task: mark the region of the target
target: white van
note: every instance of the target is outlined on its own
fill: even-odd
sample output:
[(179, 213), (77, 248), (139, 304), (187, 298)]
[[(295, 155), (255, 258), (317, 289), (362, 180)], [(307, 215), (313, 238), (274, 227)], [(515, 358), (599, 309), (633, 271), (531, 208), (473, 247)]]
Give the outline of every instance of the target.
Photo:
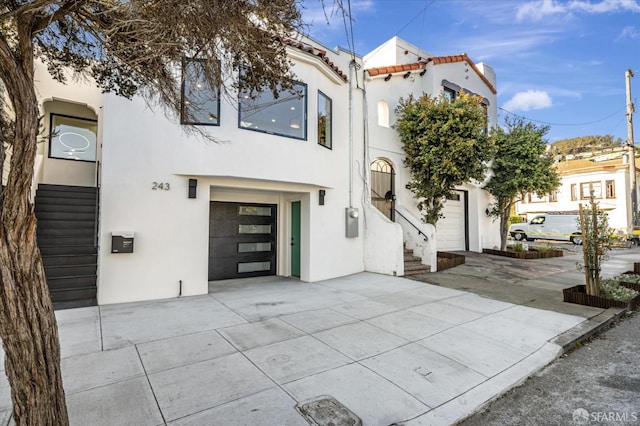
[(582, 244), (581, 230), (580, 229), (579, 215), (575, 214), (541, 214), (536, 216), (526, 223), (522, 223), (512, 224), (509, 228), (509, 233), (515, 240), (520, 241), (524, 240), (531, 241), (535, 239), (542, 239), (570, 241), (577, 245)]

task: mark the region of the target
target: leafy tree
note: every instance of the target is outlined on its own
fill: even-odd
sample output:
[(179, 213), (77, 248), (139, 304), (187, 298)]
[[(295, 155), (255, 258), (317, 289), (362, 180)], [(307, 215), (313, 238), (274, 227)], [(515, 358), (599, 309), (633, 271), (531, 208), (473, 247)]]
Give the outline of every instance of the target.
[[(253, 90), (266, 86), (273, 90), (287, 83), (290, 71), (282, 40), (300, 28), (300, 17), (296, 0), (2, 0), (0, 4), (0, 77), (8, 104), (3, 109), (13, 120), (7, 182), (0, 203), (0, 333), (5, 353), (5, 369), (10, 383), (15, 423), (20, 425), (67, 424), (68, 420), (60, 370), (60, 353), (56, 322), (36, 240), (36, 220), (29, 194), (33, 175), (39, 124), (39, 109), (34, 80), (35, 59), (41, 60), (54, 78), (62, 82), (66, 81), (69, 69), (75, 76), (89, 76), (105, 91), (132, 98), (137, 93), (177, 114), (180, 103), (180, 62), (185, 57), (198, 57), (206, 62), (204, 76), (211, 87)], [(237, 73), (241, 67), (244, 73), (241, 81), (230, 83), (221, 76)], [(4, 138), (1, 159), (5, 152)]]
[(505, 120), (506, 128), (496, 128), (491, 136), (495, 144), (496, 154), (492, 165), (493, 175), (484, 188), (495, 197), (491, 215), (500, 219), (501, 250), (505, 250), (507, 238), (510, 212), (519, 195), (527, 193), (535, 193), (539, 195), (544, 195), (550, 193), (558, 187), (560, 182), (553, 164), (553, 159), (547, 150), (547, 144), (544, 137), (549, 130), (549, 126), (537, 126), (518, 117)]
[(395, 128), (399, 132), (405, 153), (404, 165), (410, 170), (411, 176), (410, 187), (420, 202), (417, 206), (423, 214), (425, 223), (435, 224), (442, 215), (443, 202), (450, 196), (455, 187), (471, 180), (483, 180), (487, 171), (487, 165), (493, 154), (493, 143), (486, 133), (486, 112), (479, 97), (461, 92), (452, 100), (445, 97), (435, 98), (425, 94), (416, 100), (412, 95), (407, 99), (401, 99), (396, 110), (398, 118)]
[(585, 288), (586, 294), (599, 296), (601, 288), (601, 273), (602, 263), (609, 259), (608, 253), (612, 247), (614, 231), (608, 224), (608, 214), (599, 207), (599, 203), (595, 202), (594, 196), (592, 191), (590, 198), (588, 208), (584, 208), (580, 203), (580, 221), (583, 243), (583, 263), (576, 263), (577, 268), (585, 272)]

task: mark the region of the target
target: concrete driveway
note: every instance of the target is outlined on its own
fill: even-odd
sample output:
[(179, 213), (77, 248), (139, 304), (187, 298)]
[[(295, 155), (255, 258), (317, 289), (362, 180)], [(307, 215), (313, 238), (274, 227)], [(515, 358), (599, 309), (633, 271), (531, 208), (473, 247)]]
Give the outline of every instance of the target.
[[(81, 425), (303, 425), (307, 424), (294, 406), (322, 396), (331, 396), (361, 418), (365, 425), (414, 424), (450, 424), (475, 411), (482, 404), (514, 386), (558, 356), (563, 348), (553, 341), (568, 330), (585, 323), (587, 317), (554, 312), (482, 297), (468, 292), (397, 277), (363, 273), (313, 284), (277, 277), (211, 282), (209, 295), (157, 301), (57, 311), (62, 347), (64, 384), (72, 424)], [(0, 426), (9, 423), (11, 414), (10, 393), (5, 374), (0, 374)]]

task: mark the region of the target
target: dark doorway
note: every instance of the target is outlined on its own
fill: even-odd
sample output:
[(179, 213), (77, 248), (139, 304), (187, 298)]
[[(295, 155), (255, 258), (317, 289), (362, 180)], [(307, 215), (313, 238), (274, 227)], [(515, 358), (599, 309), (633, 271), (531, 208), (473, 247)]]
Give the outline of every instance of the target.
[(394, 186), (395, 174), (392, 165), (387, 161), (383, 159), (375, 159), (371, 165), (371, 203), (388, 218), (393, 222), (395, 219), (395, 195)]

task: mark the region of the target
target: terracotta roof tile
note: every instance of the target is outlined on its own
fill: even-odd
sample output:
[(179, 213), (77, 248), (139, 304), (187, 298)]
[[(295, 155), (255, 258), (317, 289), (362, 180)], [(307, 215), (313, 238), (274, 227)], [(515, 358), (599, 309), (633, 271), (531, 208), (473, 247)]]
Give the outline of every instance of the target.
[(302, 51), (310, 54), (319, 58), (340, 77), (343, 81), (348, 82), (348, 76), (338, 67), (331, 61), (327, 55), (326, 56), (327, 51), (322, 49), (317, 48), (309, 44), (299, 41), (291, 39), (283, 39), (282, 42), (286, 45), (291, 47), (296, 48)]
[(371, 68), (366, 70), (371, 77), (384, 74), (390, 74), (402, 72), (411, 71), (422, 69), (426, 68), (426, 64), (425, 60), (420, 62), (408, 64), (400, 65), (385, 66), (376, 68)]
[(467, 62), (470, 66), (478, 75), (491, 91), (494, 94), (498, 93), (495, 88), (478, 68), (472, 60), (465, 54), (431, 57), (425, 60), (414, 63), (401, 65), (395, 65), (383, 67), (371, 68), (366, 70), (372, 77), (384, 74), (392, 74), (401, 72), (412, 71), (425, 68), (430, 61), (435, 65), (460, 62)]

